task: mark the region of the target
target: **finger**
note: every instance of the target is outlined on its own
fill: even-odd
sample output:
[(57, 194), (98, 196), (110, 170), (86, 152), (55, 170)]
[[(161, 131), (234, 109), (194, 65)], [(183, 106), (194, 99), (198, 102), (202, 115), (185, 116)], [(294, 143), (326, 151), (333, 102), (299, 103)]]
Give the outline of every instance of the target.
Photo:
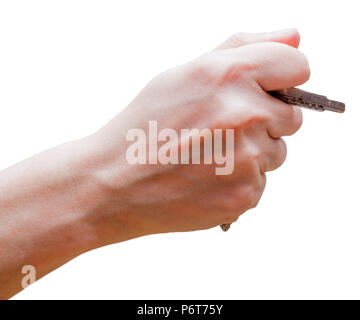
[[(240, 215), (246, 211), (255, 207), (258, 203), (263, 193), (266, 183), (266, 175), (258, 172), (257, 176), (250, 182), (235, 181), (231, 183), (227, 182), (221, 185), (221, 187), (217, 186), (215, 189), (210, 191), (206, 198), (209, 199), (207, 205), (214, 210), (213, 220), (220, 219), (217, 224), (230, 223), (235, 222)], [(210, 210), (209, 214), (211, 214)]]
[(277, 139), (273, 139), (269, 137), (264, 141), (262, 148), (263, 153), (259, 159), (259, 164), (260, 172), (263, 173), (274, 170), (278, 168), (282, 165), (286, 158), (287, 150), (285, 141), (281, 138)]
[(268, 91), (289, 88), (302, 84), (308, 80), (310, 75), (310, 70), (308, 62), (304, 54), (298, 50), (289, 46), (283, 44), (272, 42), (264, 43), (253, 44), (234, 49), (234, 55), (243, 61), (246, 60), (245, 64), (250, 65), (253, 78), (263, 90)]
[(268, 106), (269, 110), (271, 107), (271, 112), (272, 116), (269, 118), (271, 119), (267, 124), (267, 132), (269, 136), (274, 139), (277, 139), (283, 136), (289, 136), (293, 134), (299, 130), (302, 124), (303, 119), (302, 114), (301, 108), (297, 106), (286, 104), (280, 101), (275, 101), (272, 106)]
[(249, 128), (246, 132), (246, 136), (251, 138), (247, 140), (246, 147), (247, 154), (251, 159), (256, 160), (256, 168), (262, 175), (267, 172), (274, 170), (281, 166), (285, 160), (287, 151), (285, 141), (280, 138), (275, 139), (270, 137), (269, 136), (263, 125), (260, 125), (262, 128), (256, 127)]
[(300, 39), (300, 35), (296, 29), (282, 29), (284, 30), (279, 30), (271, 32), (257, 33), (237, 33), (229, 38), (224, 42), (218, 46), (215, 50), (220, 50), (234, 48), (249, 44), (261, 42), (278, 42), (297, 48), (299, 45)]
[[(301, 127), (303, 118), (302, 117), (302, 112), (300, 107), (285, 103), (275, 98), (267, 93), (260, 90), (255, 90), (249, 97), (254, 108), (257, 108), (258, 112), (264, 120), (263, 125), (267, 134), (271, 138), (276, 139), (294, 134)], [(250, 114), (252, 109), (249, 109)]]

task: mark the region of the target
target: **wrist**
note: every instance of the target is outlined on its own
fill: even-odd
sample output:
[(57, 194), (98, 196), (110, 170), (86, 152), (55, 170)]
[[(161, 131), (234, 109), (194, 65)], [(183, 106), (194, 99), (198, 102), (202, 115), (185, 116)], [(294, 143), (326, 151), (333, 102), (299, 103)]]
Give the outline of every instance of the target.
[(103, 134), (96, 134), (83, 139), (73, 142), (73, 148), (78, 150), (74, 152), (78, 156), (72, 156), (69, 167), (74, 181), (76, 192), (76, 205), (79, 209), (81, 213), (81, 224), (92, 232), (92, 238), (86, 247), (87, 250), (106, 245), (127, 240), (149, 234), (147, 225), (142, 220), (130, 207), (132, 206), (127, 202), (128, 196), (128, 192), (126, 186), (126, 182), (132, 174), (132, 170), (128, 164), (122, 161), (125, 157), (125, 151), (126, 146), (118, 141), (117, 145), (113, 145), (112, 139)]

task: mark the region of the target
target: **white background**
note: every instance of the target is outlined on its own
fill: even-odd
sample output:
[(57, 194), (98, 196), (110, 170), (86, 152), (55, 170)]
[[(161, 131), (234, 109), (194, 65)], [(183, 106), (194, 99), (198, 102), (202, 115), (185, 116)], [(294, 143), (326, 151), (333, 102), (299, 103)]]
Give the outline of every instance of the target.
[(258, 207), (243, 215), (227, 234), (218, 228), (199, 232), (150, 236), (102, 248), (83, 255), (50, 274), (16, 296), (15, 299), (68, 298), (152, 299), (161, 298), (206, 298), (242, 299), (261, 298), (360, 298), (360, 268), (359, 139), (359, 33), (360, 29), (358, 1), (133, 1), (12, 1), (0, 1), (0, 168), (5, 168), (46, 148), (92, 133), (119, 112), (156, 73), (187, 61), (213, 48), (232, 34), (239, 31), (258, 32), (290, 27), (298, 27), (302, 37), (301, 49), (308, 57), (312, 71), (311, 79), (303, 88), (346, 102), (346, 114), (304, 112), (304, 125), (298, 134), (288, 139), (288, 157), (283, 167), (269, 174), (267, 187)]

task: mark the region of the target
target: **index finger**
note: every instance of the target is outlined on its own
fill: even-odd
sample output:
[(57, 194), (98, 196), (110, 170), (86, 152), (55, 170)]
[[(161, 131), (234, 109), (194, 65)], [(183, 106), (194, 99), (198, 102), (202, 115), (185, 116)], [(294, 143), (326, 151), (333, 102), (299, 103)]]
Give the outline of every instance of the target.
[(236, 49), (241, 56), (246, 58), (252, 67), (252, 77), (264, 91), (279, 90), (294, 87), (302, 84), (308, 80), (310, 75), (310, 70), (308, 62), (304, 54), (300, 51), (290, 46), (279, 43), (271, 42), (265, 42), (263, 43), (259, 43), (247, 45)]

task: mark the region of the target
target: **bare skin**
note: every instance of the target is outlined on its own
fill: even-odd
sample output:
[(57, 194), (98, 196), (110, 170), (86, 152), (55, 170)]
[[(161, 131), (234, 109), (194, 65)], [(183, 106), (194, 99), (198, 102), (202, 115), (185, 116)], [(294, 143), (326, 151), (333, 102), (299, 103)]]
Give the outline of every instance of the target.
[[(0, 298), (7, 299), (21, 290), (22, 266), (31, 265), (35, 267), (39, 278), (79, 255), (95, 248), (149, 234), (201, 230), (236, 221), (241, 214), (257, 205), (265, 186), (265, 173), (279, 167), (286, 158), (286, 146), (281, 137), (295, 133), (302, 124), (302, 115), (299, 108), (287, 105), (268, 95), (266, 91), (294, 87), (307, 81), (310, 72), (306, 58), (297, 48), (299, 41), (299, 35), (296, 30), (285, 30), (272, 33), (250, 34), (236, 34), (214, 50), (183, 65), (165, 72), (154, 78), (124, 110), (97, 132), (83, 139), (71, 142), (46, 151), (0, 172)], [(130, 143), (126, 139), (126, 133), (133, 128), (142, 128), (146, 133), (149, 120), (157, 120), (160, 128), (172, 128), (178, 132), (183, 128), (230, 128), (235, 130), (235, 153), (234, 172), (230, 175), (218, 176), (214, 175), (214, 165), (130, 165), (125, 158), (125, 153)]]

